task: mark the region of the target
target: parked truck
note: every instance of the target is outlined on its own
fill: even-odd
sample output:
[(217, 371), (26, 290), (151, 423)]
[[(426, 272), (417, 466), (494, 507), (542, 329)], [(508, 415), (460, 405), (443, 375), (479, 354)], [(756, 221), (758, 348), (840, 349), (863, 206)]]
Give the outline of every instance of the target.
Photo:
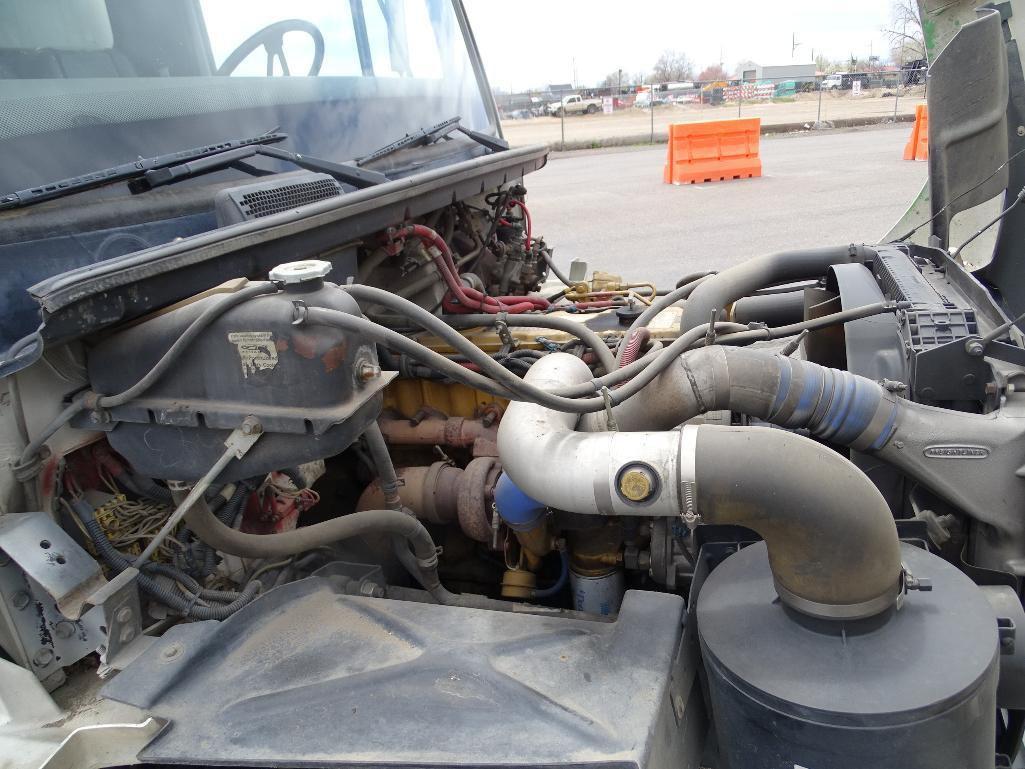
[(594, 114), (598, 112), (602, 109), (602, 98), (591, 98), (579, 95), (570, 95), (564, 97), (559, 101), (553, 102), (548, 105), (550, 114), (555, 116), (560, 117), (564, 114), (570, 115), (575, 114)]

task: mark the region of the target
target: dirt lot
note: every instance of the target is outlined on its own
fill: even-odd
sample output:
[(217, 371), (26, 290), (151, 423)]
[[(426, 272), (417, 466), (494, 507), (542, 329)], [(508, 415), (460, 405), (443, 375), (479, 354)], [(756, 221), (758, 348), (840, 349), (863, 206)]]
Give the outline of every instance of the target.
[[(575, 115), (565, 117), (565, 137), (562, 133), (562, 120), (554, 117), (503, 120), (502, 126), (506, 137), (512, 145), (545, 144), (557, 145), (562, 141), (578, 146), (582, 143), (629, 137), (645, 137), (650, 135), (653, 117), (655, 135), (666, 135), (668, 124), (737, 118), (739, 105), (733, 103), (716, 107), (687, 104), (661, 105), (655, 107), (654, 116), (648, 109), (628, 108), (611, 114)], [(820, 118), (824, 121), (842, 119), (876, 117), (881, 119), (893, 115), (895, 101), (892, 96), (882, 96), (882, 91), (870, 91), (859, 97), (853, 97), (849, 91), (822, 93)], [(760, 102), (745, 102), (740, 107), (740, 117), (761, 117), (763, 125), (815, 122), (818, 114), (819, 93), (802, 94), (790, 101)], [(925, 103), (924, 94), (909, 93), (901, 96), (897, 104), (897, 114), (902, 115), (914, 114), (915, 105)]]

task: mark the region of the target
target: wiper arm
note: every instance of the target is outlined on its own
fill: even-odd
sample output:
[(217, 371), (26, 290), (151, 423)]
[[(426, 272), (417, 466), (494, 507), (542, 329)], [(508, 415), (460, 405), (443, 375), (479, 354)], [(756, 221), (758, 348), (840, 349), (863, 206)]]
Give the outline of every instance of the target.
[(157, 187), (164, 186), (189, 178), (230, 167), (255, 175), (264, 175), (262, 171), (242, 162), (246, 159), (258, 155), (283, 160), (305, 169), (328, 174), (340, 181), (358, 188), (366, 188), (389, 181), (388, 177), (383, 174), (351, 165), (300, 154), (274, 147), (252, 145), (226, 151), (188, 162), (147, 171), (129, 182), (129, 188), (134, 195)]
[(218, 143), (148, 158), (139, 158), (134, 161), (116, 166), (10, 193), (0, 197), (0, 210), (22, 207), (75, 194), (79, 192), (116, 182), (134, 179), (151, 171), (224, 153), (237, 151), (279, 142), (287, 138), (287, 134), (271, 132), (257, 137), (233, 139)]
[(421, 128), (356, 160), (356, 165), (361, 166), (389, 155), (406, 148), (429, 145), (449, 136), (453, 132), (457, 131), (485, 147), (493, 152), (503, 151), (509, 149), (508, 143), (499, 138), (469, 129), (460, 124), (461, 117), (455, 116), (428, 128)]

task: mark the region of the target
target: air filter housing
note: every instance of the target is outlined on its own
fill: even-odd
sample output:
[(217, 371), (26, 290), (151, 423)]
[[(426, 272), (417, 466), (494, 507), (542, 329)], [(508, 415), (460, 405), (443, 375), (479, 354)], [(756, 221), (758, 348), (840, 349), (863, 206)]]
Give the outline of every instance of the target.
[[(218, 479), (225, 483), (336, 454), (349, 446), (380, 413), (383, 387), (397, 374), (380, 370), (373, 344), (337, 328), (293, 323), (296, 303), (362, 316), (356, 302), (337, 286), (322, 280), (331, 263), (306, 262), (275, 268), (282, 274), (298, 277), (281, 292), (259, 296), (224, 312), (193, 342), (164, 376), (137, 398), (103, 414), (110, 444), (140, 473), (154, 478), (190, 481), (202, 477), (225, 450), (224, 440), (250, 414), (258, 419), (265, 433), (243, 458), (232, 461)], [(216, 291), (137, 324), (106, 339), (87, 356), (92, 390), (102, 394), (119, 393), (139, 381), (202, 312), (225, 297)]]
[(763, 542), (731, 555), (711, 573), (698, 594), (697, 623), (722, 758), (729, 769), (957, 769), (993, 767), (998, 661), (998, 620), (981, 591), (968, 577), (939, 557), (909, 545), (902, 545), (902, 560), (916, 578), (931, 580), (933, 590), (910, 594), (901, 609), (856, 622), (817, 620), (793, 613), (778, 601)]

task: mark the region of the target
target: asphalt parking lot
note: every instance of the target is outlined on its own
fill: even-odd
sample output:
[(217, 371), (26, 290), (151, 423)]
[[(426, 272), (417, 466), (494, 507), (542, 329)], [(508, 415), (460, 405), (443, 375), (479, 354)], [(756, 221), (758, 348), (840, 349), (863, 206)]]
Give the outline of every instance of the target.
[(587, 260), (589, 268), (609, 271), (635, 281), (671, 288), (680, 276), (699, 269), (721, 268), (765, 252), (851, 242), (874, 242), (888, 232), (927, 179), (927, 163), (901, 160), (911, 124), (896, 125), (761, 138), (762, 178), (681, 186), (667, 185), (661, 182), (666, 146), (552, 153), (547, 167), (525, 178), (535, 230), (554, 248), (557, 264), (566, 269), (573, 258)]

